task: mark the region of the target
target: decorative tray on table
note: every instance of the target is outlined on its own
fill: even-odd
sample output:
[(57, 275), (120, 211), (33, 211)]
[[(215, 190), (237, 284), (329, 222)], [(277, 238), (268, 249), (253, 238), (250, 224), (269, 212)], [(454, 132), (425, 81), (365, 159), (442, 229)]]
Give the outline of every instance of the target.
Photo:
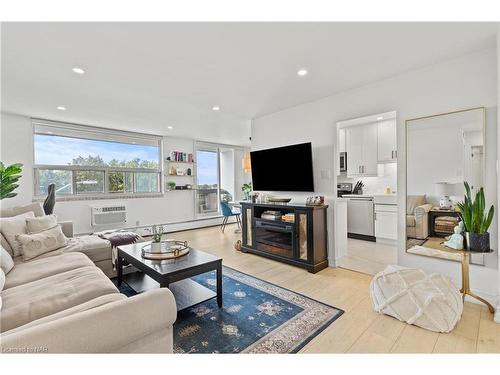
[(169, 239), (160, 242), (160, 250), (156, 251), (152, 248), (152, 244), (147, 244), (143, 246), (141, 251), (143, 259), (156, 260), (160, 260), (173, 259), (181, 257), (186, 255), (189, 253), (189, 249), (187, 241), (180, 241)]

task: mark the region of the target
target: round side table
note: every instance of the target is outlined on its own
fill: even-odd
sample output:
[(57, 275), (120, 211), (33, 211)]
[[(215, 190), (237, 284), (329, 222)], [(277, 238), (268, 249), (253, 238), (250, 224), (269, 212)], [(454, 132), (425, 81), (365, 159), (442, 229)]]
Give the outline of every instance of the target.
[(480, 301), (486, 305), (491, 313), (495, 312), (494, 308), (489, 302), (473, 293), (470, 288), (469, 268), (470, 258), (471, 253), (478, 254), (490, 254), (494, 252), (492, 249), (488, 252), (472, 252), (465, 250), (457, 250), (447, 249), (447, 250), (461, 254), (461, 259), (462, 281), (462, 287), (460, 291), (463, 295), (463, 299), (465, 299), (465, 295), (468, 295)]

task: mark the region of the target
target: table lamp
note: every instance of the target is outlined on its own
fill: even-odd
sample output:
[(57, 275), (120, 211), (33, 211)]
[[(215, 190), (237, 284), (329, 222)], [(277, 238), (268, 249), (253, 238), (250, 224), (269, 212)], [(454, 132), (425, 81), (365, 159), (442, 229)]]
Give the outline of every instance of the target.
[(451, 209), (453, 205), (453, 203), (451, 199), (450, 198), (451, 195), (454, 195), (455, 191), (455, 185), (454, 183), (442, 182), (437, 182), (436, 184), (435, 182), (435, 187), (436, 195), (440, 197), (439, 206), (442, 209)]

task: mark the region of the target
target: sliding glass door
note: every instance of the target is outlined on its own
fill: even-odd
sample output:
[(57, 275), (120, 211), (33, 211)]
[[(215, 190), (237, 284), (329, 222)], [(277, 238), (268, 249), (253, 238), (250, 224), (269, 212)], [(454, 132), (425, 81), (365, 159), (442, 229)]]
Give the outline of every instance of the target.
[(206, 217), (219, 215), (219, 199), (220, 193), (219, 189), (220, 185), (219, 156), (219, 151), (217, 147), (203, 146), (198, 146), (196, 151), (197, 173), (197, 191), (195, 205), (196, 213), (198, 217)]

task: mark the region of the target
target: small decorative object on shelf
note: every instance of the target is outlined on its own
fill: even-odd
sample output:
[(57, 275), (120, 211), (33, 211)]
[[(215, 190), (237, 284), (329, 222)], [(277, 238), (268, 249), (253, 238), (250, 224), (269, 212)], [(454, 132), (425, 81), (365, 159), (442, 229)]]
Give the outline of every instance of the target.
[(241, 251), (242, 242), (241, 240), (237, 240), (234, 246), (235, 250), (240, 251)]
[(186, 172), (188, 176), (191, 176), (192, 172), (191, 168), (187, 168)]
[(268, 202), (275, 203), (289, 203), (292, 199), (293, 198), (286, 197), (268, 196), (267, 199)]
[(306, 198), (306, 205), (316, 206), (320, 206), (324, 205), (324, 196), (311, 196)]
[(472, 200), (470, 185), (466, 181), (464, 183), (466, 193), (464, 197), (464, 201), (457, 204), (459, 209), (459, 215), (464, 225), (466, 248), (468, 251), (481, 252), (490, 252), (490, 237), (487, 231), (493, 219), (494, 213), (494, 205), (491, 206), (487, 214), (485, 214), (485, 202), (484, 189), (481, 187), (479, 191)]
[(49, 184), (48, 189), (48, 194), (43, 204), (43, 208), (46, 215), (51, 215), (53, 212), (55, 204), (55, 184), (51, 183), (53, 184)]
[(246, 183), (242, 185), (242, 191), (244, 196), (244, 200), (250, 200), (250, 195), (252, 191), (253, 187), (252, 188), (252, 183)]
[(153, 239), (151, 244), (150, 247), (150, 251), (153, 253), (160, 253), (161, 251), (161, 238), (163, 234), (163, 226), (161, 225), (153, 225), (152, 228), (152, 235)]
[(457, 250), (462, 250), (463, 248), (464, 239), (461, 233), (463, 232), (464, 228), (463, 222), (459, 222), (457, 226), (454, 227), (454, 234), (450, 236), (449, 240), (444, 242), (444, 245), (450, 248)]
[(174, 190), (175, 190), (176, 186), (176, 183), (174, 181), (170, 181), (168, 182), (167, 183), (167, 187), (169, 191)]

